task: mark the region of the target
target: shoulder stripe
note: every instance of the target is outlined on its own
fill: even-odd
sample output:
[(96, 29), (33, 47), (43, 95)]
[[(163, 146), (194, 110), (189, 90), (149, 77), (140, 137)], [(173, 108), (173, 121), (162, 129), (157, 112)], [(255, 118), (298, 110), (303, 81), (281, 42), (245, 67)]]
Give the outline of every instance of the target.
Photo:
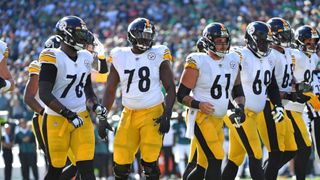
[(292, 60), (293, 70), (295, 70), (296, 60), (296, 59), (294, 55), (291, 55)]
[(110, 62), (111, 63), (113, 59), (112, 56), (109, 56), (108, 58), (108, 62)]
[(8, 58), (9, 56), (9, 50), (10, 49), (6, 48), (4, 54), (3, 53), (4, 57)]
[(44, 52), (41, 52), (39, 59), (40, 62), (43, 63), (50, 63), (55, 64), (56, 62), (56, 56), (54, 52), (46, 51), (42, 51)]
[(184, 67), (185, 69), (189, 68), (198, 70), (198, 68), (196, 62), (192, 57), (188, 57), (188, 58)]
[(170, 60), (171, 61), (173, 59), (171, 53), (169, 49), (165, 49), (163, 57), (163, 60)]

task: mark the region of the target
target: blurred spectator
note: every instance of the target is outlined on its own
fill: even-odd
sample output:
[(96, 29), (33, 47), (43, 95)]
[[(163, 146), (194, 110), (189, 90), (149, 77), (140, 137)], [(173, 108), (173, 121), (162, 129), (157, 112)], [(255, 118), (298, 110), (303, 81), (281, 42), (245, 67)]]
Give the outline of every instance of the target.
[(39, 178), (37, 164), (36, 143), (35, 138), (32, 131), (31, 131), (30, 127), (27, 127), (27, 123), (24, 119), (20, 120), (20, 127), (19, 131), (16, 135), (16, 139), (15, 137), (16, 142), (19, 146), (19, 157), (21, 165), (21, 169), (23, 180), (28, 180), (30, 179), (29, 174), (29, 168), (31, 167), (33, 174), (35, 180), (38, 180)]
[(108, 153), (108, 142), (103, 141), (99, 136), (98, 134), (98, 130), (95, 125), (94, 133), (95, 135), (95, 145), (94, 164), (94, 168), (98, 170), (98, 176), (96, 176), (100, 178), (104, 177), (108, 177), (109, 175), (107, 169), (108, 171), (108, 164), (109, 160)]
[(14, 144), (14, 136), (12, 128), (9, 124), (5, 124), (4, 126), (5, 130), (3, 135), (1, 139), (3, 155), (4, 160), (5, 164), (4, 172), (5, 176), (5, 180), (11, 180), (12, 170), (12, 165), (13, 159), (12, 148)]
[(186, 133), (186, 124), (182, 115), (182, 111), (178, 113), (177, 122), (174, 123), (172, 127), (174, 132), (175, 146), (174, 145), (175, 162), (178, 164), (180, 176), (181, 178), (183, 174), (186, 166), (186, 162), (189, 155), (190, 149), (190, 139), (189, 139), (185, 137)]

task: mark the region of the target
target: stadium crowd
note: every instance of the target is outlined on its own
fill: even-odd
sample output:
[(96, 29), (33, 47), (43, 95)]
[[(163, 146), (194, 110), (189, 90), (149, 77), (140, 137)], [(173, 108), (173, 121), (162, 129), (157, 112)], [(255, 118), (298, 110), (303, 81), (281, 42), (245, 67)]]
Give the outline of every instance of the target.
[[(32, 0), (0, 1), (0, 27), (1, 39), (7, 43), (10, 50), (8, 65), (16, 83), (16, 88), (12, 93), (0, 94), (0, 111), (9, 111), (8, 120), (17, 119), (31, 120), (33, 113), (23, 102), (23, 95), (28, 76), (27, 67), (32, 60), (37, 59), (47, 38), (54, 33), (54, 26), (61, 17), (68, 15), (76, 15), (84, 19), (89, 29), (96, 34), (104, 45), (107, 53), (114, 47), (128, 45), (127, 38), (127, 27), (130, 22), (137, 17), (146, 17), (153, 21), (156, 26), (156, 42), (167, 45), (170, 49), (174, 58), (173, 65), (177, 84), (182, 72), (185, 58), (190, 52), (195, 51), (195, 44), (205, 26), (211, 22), (223, 22), (231, 31), (232, 37), (231, 46), (240, 46), (244, 44), (244, 33), (247, 24), (255, 20), (266, 21), (272, 17), (278, 16), (288, 20), (293, 28), (306, 24), (311, 25), (320, 29), (320, 1), (311, 0), (272, 0), (268, 1), (256, 0), (184, 0), (162, 1), (135, 0), (129, 1), (119, 0), (113, 1), (103, 0), (99, 1), (69, 0), (64, 1), (52, 0), (44, 0), (40, 1)], [(122, 111), (121, 100), (117, 98), (112, 114), (118, 114)], [(99, 97), (103, 95), (104, 83), (95, 83), (95, 90)], [(175, 110), (181, 114), (181, 106), (176, 105)], [(98, 151), (112, 151), (112, 149), (105, 150), (99, 146)]]

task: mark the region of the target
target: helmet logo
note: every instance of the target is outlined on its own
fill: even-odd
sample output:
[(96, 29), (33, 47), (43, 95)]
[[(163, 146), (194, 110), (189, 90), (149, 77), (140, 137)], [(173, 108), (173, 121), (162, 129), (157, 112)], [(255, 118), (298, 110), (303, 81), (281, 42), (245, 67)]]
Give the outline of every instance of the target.
[(63, 21), (59, 23), (59, 28), (58, 26), (59, 30), (63, 31), (66, 30), (67, 24), (65, 21)]
[(255, 31), (255, 29), (253, 25), (250, 25), (247, 27), (247, 31), (249, 35), (252, 35)]
[(45, 43), (45, 47), (49, 47), (50, 48), (54, 47), (54, 44), (52, 40), (50, 40)]
[(312, 27), (311, 28), (311, 38), (319, 38), (319, 36), (316, 30)]

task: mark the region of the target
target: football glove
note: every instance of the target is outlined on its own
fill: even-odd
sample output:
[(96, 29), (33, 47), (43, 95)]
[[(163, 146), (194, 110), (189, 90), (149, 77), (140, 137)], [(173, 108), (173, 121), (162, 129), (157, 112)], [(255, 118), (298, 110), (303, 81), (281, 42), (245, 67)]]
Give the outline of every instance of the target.
[(65, 108), (59, 113), (63, 116), (76, 128), (77, 128), (81, 127), (84, 123), (84, 122), (81, 117), (80, 117), (74, 112), (73, 112), (66, 108)]
[(244, 108), (241, 108), (237, 107), (239, 108), (228, 109), (227, 111), (227, 115), (231, 122), (236, 128), (240, 128), (242, 124), (245, 120), (245, 116), (246, 117), (244, 112)]
[(306, 92), (312, 92), (313, 90), (313, 86), (312, 88), (311, 84), (304, 82), (300, 82), (302, 83), (296, 84), (296, 91), (299, 92), (305, 93)]
[(155, 119), (154, 120), (156, 124), (160, 124), (159, 131), (160, 134), (164, 134), (169, 132), (170, 128), (170, 122), (172, 111), (170, 110), (165, 110), (161, 116), (159, 118)]
[(275, 123), (277, 123), (281, 122), (284, 118), (284, 108), (282, 106), (278, 106), (276, 104), (271, 112), (271, 113), (273, 117), (273, 121), (274, 119)]
[(108, 123), (107, 119), (108, 111), (105, 107), (99, 104), (95, 104), (93, 107), (93, 111), (96, 113), (97, 117), (99, 120), (98, 129), (98, 133), (101, 138), (102, 139), (106, 141), (107, 139), (107, 134), (108, 130), (113, 131), (113, 130), (112, 126)]
[(95, 45), (94, 50), (96, 52), (99, 59), (106, 59), (105, 53), (105, 49), (103, 44), (99, 41), (99, 40), (95, 35), (94, 42), (94, 47)]
[(10, 81), (4, 79), (0, 77), (0, 92), (5, 92), (9, 90), (11, 86), (11, 85)]

